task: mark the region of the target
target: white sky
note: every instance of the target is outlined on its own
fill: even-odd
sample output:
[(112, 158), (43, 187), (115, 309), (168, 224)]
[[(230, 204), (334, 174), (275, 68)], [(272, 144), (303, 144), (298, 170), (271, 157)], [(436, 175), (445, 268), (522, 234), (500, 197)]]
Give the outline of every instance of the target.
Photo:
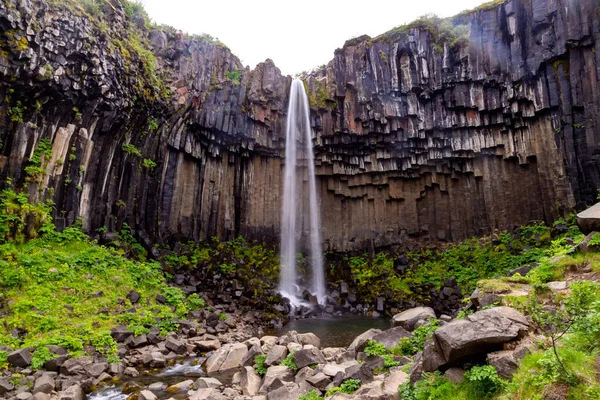
[(244, 63), (252, 68), (258, 63), (270, 57), (284, 74), (292, 75), (325, 64), (331, 60), (335, 49), (343, 46), (345, 40), (364, 34), (375, 36), (427, 13), (434, 13), (442, 17), (454, 15), (463, 10), (474, 8), (487, 0), (354, 0), (306, 0), (292, 5), (282, 0), (140, 0), (153, 21), (162, 24), (167, 24), (188, 33), (207, 33), (223, 41)]

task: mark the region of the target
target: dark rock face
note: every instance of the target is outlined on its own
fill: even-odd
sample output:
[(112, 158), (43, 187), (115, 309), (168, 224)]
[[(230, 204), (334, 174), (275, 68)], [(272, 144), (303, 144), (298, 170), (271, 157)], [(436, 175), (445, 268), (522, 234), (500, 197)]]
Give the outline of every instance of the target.
[[(427, 30), (414, 28), (404, 34), (354, 42), (337, 52), (330, 64), (306, 78), (313, 105), (312, 122), (326, 249), (341, 251), (403, 243), (409, 237), (443, 241), (456, 240), (537, 220), (549, 221), (574, 207), (592, 202), (600, 185), (600, 51), (600, 11), (595, 0), (582, 0), (574, 4), (566, 0), (511, 0), (502, 5), (468, 15), (469, 45), (460, 49), (436, 42)], [(151, 47), (168, 90), (152, 102), (155, 91), (143, 78), (143, 68), (109, 43), (134, 22), (117, 4), (104, 10), (110, 20), (109, 32), (103, 32), (88, 16), (42, 2), (22, 2), (12, 7), (0, 3), (0, 29), (5, 56), (0, 57), (0, 96), (1, 132), (0, 181), (28, 182), (31, 196), (56, 202), (55, 223), (68, 226), (81, 216), (85, 230), (93, 233), (102, 226), (114, 233), (127, 221), (144, 244), (190, 239), (203, 240), (215, 235), (225, 240), (239, 234), (251, 239), (274, 240), (278, 234), (286, 104), (291, 78), (283, 76), (270, 60), (249, 71), (224, 46), (167, 32), (140, 30), (139, 35)], [(43, 138), (51, 140), (52, 158), (45, 160), (43, 177), (26, 176), (23, 169)], [(239, 70), (239, 81), (230, 77)]]

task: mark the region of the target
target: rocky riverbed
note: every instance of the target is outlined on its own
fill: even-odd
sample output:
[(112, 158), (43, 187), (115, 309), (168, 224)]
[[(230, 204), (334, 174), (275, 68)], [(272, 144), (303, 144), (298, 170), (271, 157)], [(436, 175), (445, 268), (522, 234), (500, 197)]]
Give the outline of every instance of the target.
[[(154, 328), (150, 333), (136, 336), (124, 327), (113, 328), (112, 336), (119, 344), (121, 363), (110, 363), (97, 353), (88, 357), (69, 358), (65, 350), (57, 346), (48, 347), (57, 357), (49, 361), (38, 372), (31, 369), (31, 349), (20, 349), (8, 355), (12, 368), (0, 380), (0, 397), (12, 400), (79, 400), (88, 399), (204, 399), (219, 400), (298, 399), (301, 395), (311, 392), (321, 395), (329, 393), (333, 399), (349, 398), (364, 399), (398, 399), (398, 386), (407, 381), (417, 382), (423, 373), (441, 369), (452, 380), (460, 380), (464, 371), (460, 369), (465, 361), (484, 360), (495, 366), (501, 376), (510, 376), (518, 366), (518, 360), (526, 354), (532, 342), (528, 339), (529, 321), (514, 308), (500, 307), (479, 311), (462, 319), (454, 319), (443, 314), (438, 319), (432, 308), (418, 307), (395, 315), (388, 330), (370, 329), (357, 336), (347, 347), (322, 347), (320, 338), (315, 334), (290, 331), (279, 337), (256, 335), (251, 326), (248, 315), (242, 316), (212, 314), (203, 321), (192, 321), (182, 325), (178, 333), (164, 337)], [(410, 357), (390, 353), (403, 339), (410, 339), (418, 327), (434, 322), (440, 326), (424, 343), (424, 350)], [(332, 389), (353, 381), (356, 386), (353, 393), (345, 393)], [(373, 346), (381, 348), (373, 354)]]

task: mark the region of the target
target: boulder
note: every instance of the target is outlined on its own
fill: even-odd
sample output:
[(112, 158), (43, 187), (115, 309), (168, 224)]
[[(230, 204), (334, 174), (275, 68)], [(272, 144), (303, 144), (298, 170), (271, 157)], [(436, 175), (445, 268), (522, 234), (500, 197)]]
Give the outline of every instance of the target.
[[(153, 368), (160, 368), (166, 366), (166, 358), (161, 352), (155, 351), (154, 352), (144, 353), (142, 360), (144, 365), (149, 366)], [(124, 374), (127, 374), (127, 368)]]
[(51, 398), (49, 394), (38, 392), (33, 395), (30, 400), (51, 400)]
[(187, 380), (183, 381), (167, 387), (166, 391), (169, 393), (186, 392), (190, 390), (194, 385), (195, 384), (193, 380)]
[(446, 363), (458, 361), (470, 356), (481, 354), (486, 354), (500, 347), (505, 343), (517, 338), (527, 332), (529, 325), (525, 317), (515, 309), (508, 307), (498, 307), (480, 311), (461, 319), (453, 321), (435, 331), (434, 336), (437, 346), (437, 351), (442, 354)]
[(576, 219), (581, 232), (587, 235), (593, 232), (600, 232), (600, 202), (587, 209), (577, 214)]
[(312, 345), (317, 348), (320, 348), (321, 344), (321, 342), (318, 336), (317, 336), (313, 333), (303, 333), (297, 335), (298, 340), (301, 345)]
[(242, 394), (246, 396), (252, 396), (257, 395), (260, 389), (262, 380), (260, 376), (256, 373), (252, 367), (247, 366), (241, 369), (241, 376), (240, 385), (242, 389)]
[(298, 369), (299, 369), (316, 364), (323, 364), (326, 362), (320, 350), (314, 348), (308, 348), (297, 351), (294, 355), (294, 361)]
[(258, 393), (265, 394), (273, 390), (277, 385), (276, 380), (283, 382), (294, 382), (294, 376), (293, 371), (289, 368), (285, 366), (272, 366), (268, 368), (263, 380), (263, 381)]
[(424, 372), (432, 372), (438, 369), (442, 366), (446, 364), (444, 357), (437, 351), (433, 339), (428, 339), (424, 344), (424, 349), (422, 355), (422, 367)]
[(508, 351), (499, 351), (491, 353), (487, 355), (488, 364), (494, 366), (499, 376), (507, 379), (511, 379), (513, 374), (518, 368), (519, 364), (515, 356), (513, 351), (506, 350)]
[(218, 388), (224, 385), (218, 379), (209, 377), (201, 377), (194, 383), (193, 388), (196, 390), (206, 388)]
[(348, 348), (348, 351), (354, 351), (352, 352), (361, 351), (357, 349), (363, 345), (369, 340), (370, 340), (377, 334), (381, 332), (383, 332), (379, 329), (369, 329), (369, 330), (356, 337), (352, 342)]
[(393, 316), (392, 321), (392, 327), (400, 326), (408, 331), (411, 331), (415, 329), (415, 324), (420, 320), (426, 320), (433, 318), (437, 318), (433, 309), (429, 307), (414, 307), (416, 308), (409, 309)]
[(65, 361), (61, 367), (60, 371), (62, 375), (72, 375), (81, 374), (85, 373), (85, 367), (92, 364), (92, 360), (88, 357), (82, 356), (83, 357), (72, 358)]
[(385, 396), (387, 396), (387, 399), (399, 400), (398, 387), (409, 379), (409, 376), (399, 368), (395, 368), (390, 370), (389, 374), (384, 380), (382, 389)]
[(19, 349), (8, 354), (7, 359), (10, 364), (14, 366), (24, 368), (30, 365), (32, 358), (32, 353), (27, 349)]
[(59, 392), (58, 396), (58, 400), (85, 400), (85, 396), (83, 391), (80, 385), (76, 384), (71, 386), (70, 386), (65, 390), (61, 392)]
[(41, 392), (43, 393), (50, 394), (55, 388), (55, 380), (51, 375), (46, 373), (47, 374), (43, 374), (35, 380), (33, 390), (33, 394)]
[(326, 387), (331, 383), (331, 379), (328, 376), (321, 372), (320, 372), (306, 378), (306, 381), (316, 388), (320, 390), (325, 390)]
[(193, 343), (196, 347), (196, 351), (205, 352), (213, 351), (218, 349), (222, 346), (221, 345), (220, 341), (217, 339), (213, 340), (204, 340), (193, 342)]
[(216, 389), (212, 388), (207, 388), (203, 389), (200, 389), (193, 393), (189, 398), (189, 400), (228, 400), (228, 398), (222, 394)]
[(84, 368), (88, 376), (95, 378), (97, 378), (98, 377), (108, 369), (108, 363), (104, 362), (100, 362), (102, 363), (91, 363), (84, 366)]
[(14, 389), (14, 385), (6, 378), (0, 378), (0, 396), (1, 396), (13, 390)]
[(465, 372), (462, 368), (454, 367), (450, 368), (445, 371), (443, 376), (448, 379), (451, 383), (458, 384), (464, 382), (465, 378), (464, 376)]
[(371, 339), (384, 344), (386, 349), (390, 349), (396, 346), (402, 338), (408, 338), (413, 335), (403, 328), (399, 326), (393, 328), (385, 330), (381, 332), (374, 335)]
[(137, 398), (139, 400), (158, 400), (158, 398), (152, 391), (148, 390), (143, 390), (138, 393)]
[(209, 375), (218, 371), (227, 371), (242, 367), (241, 366), (241, 362), (248, 351), (247, 346), (241, 343), (234, 344), (227, 344), (216, 351), (206, 360), (206, 370)]
[(282, 345), (274, 345), (269, 351), (265, 360), (264, 363), (266, 366), (277, 365), (281, 363), (284, 360), (288, 353), (287, 347)]
[(186, 342), (181, 340), (179, 340), (172, 336), (169, 336), (165, 342), (165, 346), (168, 350), (172, 351), (177, 354), (182, 354), (186, 353), (187, 349)]
[(133, 332), (127, 329), (127, 327), (122, 325), (111, 329), (111, 335), (116, 342), (120, 343), (124, 342), (128, 339), (133, 336)]

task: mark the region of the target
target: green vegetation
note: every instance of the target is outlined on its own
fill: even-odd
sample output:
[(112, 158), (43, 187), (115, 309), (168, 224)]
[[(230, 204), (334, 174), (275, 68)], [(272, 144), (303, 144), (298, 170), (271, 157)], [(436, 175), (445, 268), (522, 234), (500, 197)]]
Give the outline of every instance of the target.
[(265, 361), (267, 356), (264, 354), (259, 355), (255, 356), (254, 361), (255, 365), (254, 366), (254, 370), (258, 375), (263, 376), (266, 374), (267, 368), (264, 364), (264, 360)]
[(44, 175), (46, 170), (47, 165), (52, 156), (52, 145), (49, 139), (41, 139), (33, 154), (29, 160), (28, 164), (25, 168), (25, 172), (27, 176), (28, 181), (33, 181), (40, 182)]
[[(546, 282), (557, 279), (561, 270), (567, 267), (550, 263), (554, 257), (568, 254), (573, 248), (571, 238), (576, 244), (584, 238), (577, 228), (573, 216), (567, 220), (561, 219), (554, 225), (567, 225), (569, 230), (551, 237), (552, 228), (540, 223), (522, 227), (513, 232), (502, 232), (488, 237), (468, 239), (460, 243), (450, 244), (434, 250), (429, 248), (413, 251), (403, 251), (396, 253), (379, 253), (372, 257), (365, 255), (345, 256), (342, 262), (334, 265), (329, 269), (329, 280), (355, 281), (358, 296), (368, 302), (374, 302), (377, 297), (384, 294), (393, 302), (412, 300), (426, 303), (431, 295), (431, 289), (441, 289), (447, 277), (454, 277), (463, 293), (470, 293), (476, 288), (479, 281), (497, 276), (504, 276), (509, 271), (535, 262), (541, 265), (532, 271), (523, 283), (532, 281)], [(486, 281), (481, 283), (484, 288), (501, 293), (510, 287), (503, 282)], [(404, 257), (406, 265), (402, 271), (397, 268), (397, 260)]]
[(141, 153), (139, 149), (135, 146), (132, 144), (128, 143), (124, 143), (121, 148), (125, 152), (129, 155), (140, 158), (141, 157)]
[(154, 170), (154, 169), (157, 165), (155, 162), (149, 159), (144, 159), (142, 163), (143, 167), (151, 171), (152, 173)]
[(242, 76), (242, 71), (238, 69), (236, 69), (231, 71), (227, 71), (225, 75), (227, 79), (231, 81), (233, 85), (238, 86), (240, 85)]
[(315, 389), (299, 397), (298, 400), (321, 400), (323, 399), (319, 394), (317, 390)]
[(317, 80), (315, 82), (315, 88), (314, 92), (311, 92), (306, 81), (304, 79), (304, 87), (307, 94), (308, 99), (310, 107), (314, 109), (327, 109), (327, 94), (325, 84), (325, 82)]
[(347, 394), (351, 394), (360, 388), (362, 382), (358, 379), (347, 379), (338, 387), (334, 387), (328, 390), (325, 397), (331, 396), (336, 393), (339, 392)]
[[(0, 344), (14, 348), (34, 346), (38, 350), (34, 351), (34, 368), (38, 368), (49, 359), (50, 355), (44, 346), (50, 344), (62, 346), (73, 355), (84, 355), (84, 346), (90, 345), (106, 356), (109, 362), (118, 361), (116, 344), (109, 332), (109, 328), (126, 323), (134, 332), (142, 332), (152, 326), (158, 326), (163, 334), (178, 329), (178, 319), (187, 316), (189, 311), (202, 307), (205, 303), (195, 295), (187, 296), (180, 290), (169, 286), (165, 283), (160, 264), (156, 262), (136, 261), (121, 256), (129, 252), (126, 245), (136, 248), (126, 236), (120, 238), (126, 247), (116, 249), (99, 246), (87, 238), (77, 226), (55, 233), (49, 213), (50, 205), (45, 203), (36, 205), (29, 203), (27, 194), (6, 190), (0, 196), (0, 303), (5, 313), (0, 330)], [(142, 301), (134, 305), (127, 300), (128, 293), (134, 289), (141, 295)], [(156, 294), (163, 294), (167, 300), (165, 305), (155, 302)], [(13, 328), (23, 333), (13, 337)], [(1, 356), (0, 367), (6, 364)], [(137, 312), (126, 311), (133, 306)]]
[(396, 347), (392, 349), (392, 353), (399, 355), (413, 355), (420, 351), (423, 351), (425, 342), (435, 331), (439, 326), (439, 320), (431, 319), (426, 324), (417, 328), (413, 331), (413, 335), (409, 338), (402, 338)]
[(294, 358), (296, 351), (292, 350), (281, 363), (281, 365), (289, 367), (292, 371), (296, 372), (297, 371), (297, 367)]
[(11, 121), (16, 122), (23, 122), (23, 113), (25, 108), (22, 105), (21, 101), (17, 101), (15, 106), (11, 107), (8, 111), (8, 115), (9, 115)]

